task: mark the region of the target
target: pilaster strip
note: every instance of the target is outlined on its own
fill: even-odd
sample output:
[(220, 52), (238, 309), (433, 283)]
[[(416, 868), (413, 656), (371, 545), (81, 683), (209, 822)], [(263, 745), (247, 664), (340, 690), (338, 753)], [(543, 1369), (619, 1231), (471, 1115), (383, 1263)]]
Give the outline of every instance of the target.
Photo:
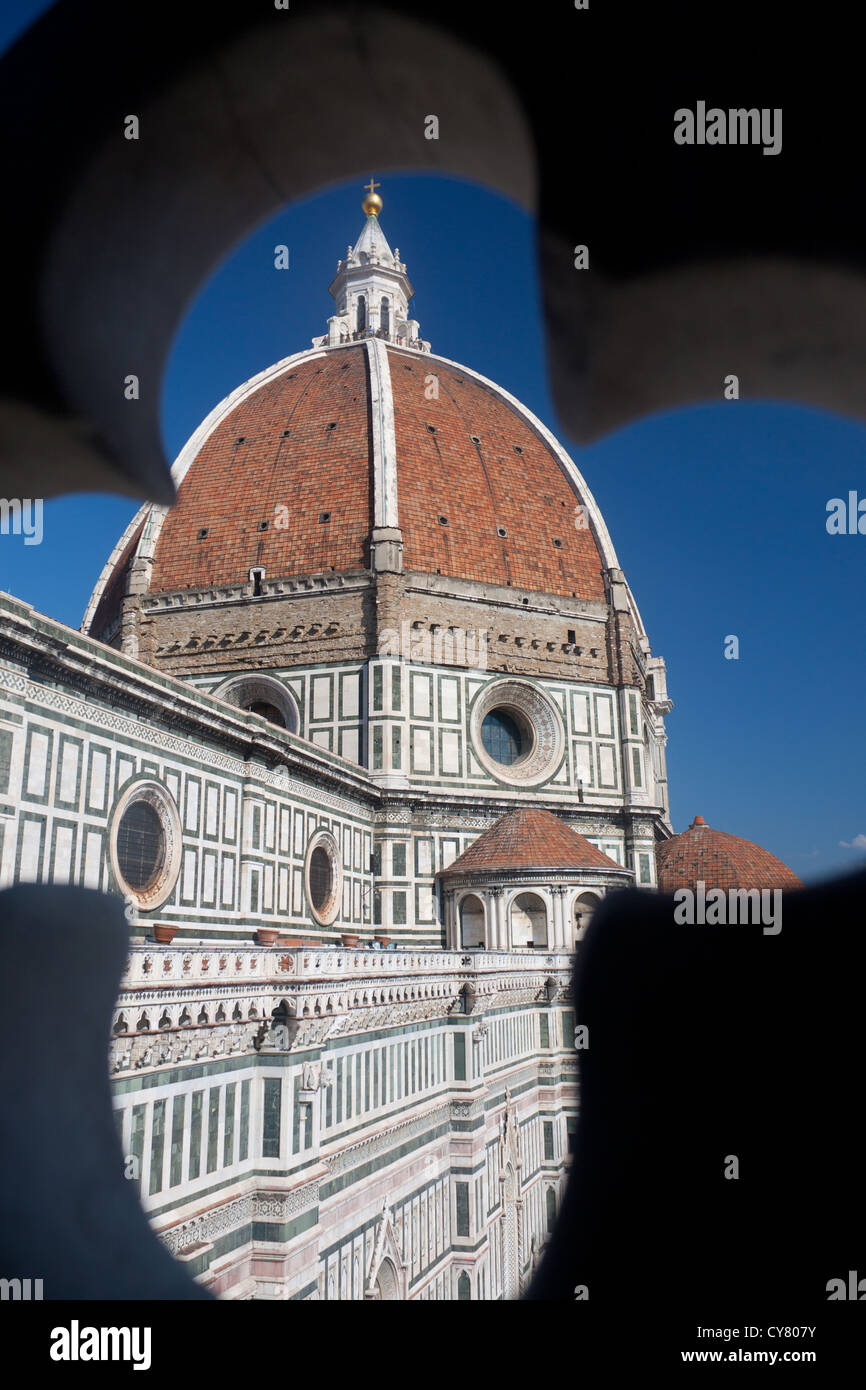
[(386, 345), (382, 339), (370, 338), (366, 342), (369, 366), (374, 478), (374, 523), (376, 527), (398, 528), (398, 513), (396, 441), (391, 377)]

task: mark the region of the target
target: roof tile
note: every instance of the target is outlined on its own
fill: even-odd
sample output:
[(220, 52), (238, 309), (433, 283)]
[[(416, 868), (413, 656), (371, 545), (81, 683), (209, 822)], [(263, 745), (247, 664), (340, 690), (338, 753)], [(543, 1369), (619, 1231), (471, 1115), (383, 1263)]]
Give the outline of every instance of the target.
[(623, 870), (622, 866), (594, 846), (556, 816), (540, 808), (521, 807), (503, 816), (468, 847), (440, 876), (448, 876), (517, 869), (582, 869), (591, 868)]
[(697, 817), (688, 829), (659, 844), (656, 849), (658, 885), (662, 892), (672, 893), (682, 888), (694, 889), (697, 882), (703, 882), (707, 889), (793, 889), (802, 887), (801, 880), (780, 860), (770, 852), (747, 840), (709, 827), (701, 817)]

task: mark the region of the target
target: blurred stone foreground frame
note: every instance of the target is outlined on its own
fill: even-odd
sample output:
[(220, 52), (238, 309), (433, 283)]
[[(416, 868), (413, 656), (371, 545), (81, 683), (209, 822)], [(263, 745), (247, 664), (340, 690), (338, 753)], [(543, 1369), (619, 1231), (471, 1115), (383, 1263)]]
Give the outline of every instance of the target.
[[(417, 5), (294, 4), (287, 10), (234, 3), (181, 7), (156, 0), (133, 20), (122, 5), (62, 0), (0, 63), (0, 117), (10, 210), (5, 221), (4, 366), (0, 395), (0, 495), (19, 496), (101, 489), (169, 504), (174, 493), (160, 441), (158, 403), (162, 367), (184, 308), (220, 257), (280, 206), (343, 179), (419, 170), (474, 180), (537, 212), (541, 284), (553, 395), (564, 428), (581, 443), (657, 409), (722, 398), (725, 376), (738, 374), (742, 396), (797, 400), (863, 418), (866, 356), (866, 240), (853, 103), (860, 86), (843, 78), (844, 10), (828, 3), (801, 33), (787, 33), (782, 5), (752, 9), (747, 42), (734, 25), (689, 48), (685, 77), (679, 43), (695, 5), (634, 6), (630, 25), (621, 6), (544, 4), (513, 22), (501, 6), (440, 3), (419, 23)], [(120, 904), (84, 890), (38, 887), (3, 893), (5, 930), (2, 1164), (0, 1190), (17, 1219), (3, 1224), (6, 1264), (42, 1275), (58, 1297), (206, 1298), (159, 1244), (123, 1178), (105, 1071), (108, 1014), (122, 974), (127, 934)], [(674, 109), (716, 93), (785, 109), (784, 150), (772, 159), (757, 150), (681, 148), (672, 141)], [(491, 244), (488, 262), (507, 296), (510, 271)], [(130, 373), (140, 381), (140, 400), (125, 400), (122, 381)], [(589, 246), (590, 274), (573, 267), (578, 244)], [(140, 119), (140, 140), (122, 138), (128, 113)], [(439, 118), (439, 139), (424, 138), (429, 115)], [(444, 206), (441, 233), (455, 235)]]

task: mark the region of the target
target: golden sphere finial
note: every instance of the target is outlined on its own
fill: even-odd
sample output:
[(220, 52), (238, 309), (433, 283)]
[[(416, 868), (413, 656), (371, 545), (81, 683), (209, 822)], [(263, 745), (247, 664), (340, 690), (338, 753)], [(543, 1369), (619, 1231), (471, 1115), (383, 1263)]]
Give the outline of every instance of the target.
[(382, 200), (374, 190), (382, 185), (376, 182), (371, 178), (369, 184), (364, 186), (367, 190), (367, 195), (364, 199), (362, 205), (363, 209), (367, 216), (378, 216), (383, 205)]

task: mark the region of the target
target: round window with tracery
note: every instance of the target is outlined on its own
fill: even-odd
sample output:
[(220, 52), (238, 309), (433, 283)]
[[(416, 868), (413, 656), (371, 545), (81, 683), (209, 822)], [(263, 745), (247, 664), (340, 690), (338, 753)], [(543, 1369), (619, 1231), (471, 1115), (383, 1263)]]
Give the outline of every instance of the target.
[(330, 859), (324, 848), (320, 845), (313, 850), (310, 862), (310, 890), (313, 906), (319, 911), (325, 909), (333, 894), (333, 873)]
[(119, 801), (112, 819), (110, 838), (110, 854), (113, 871), (121, 890), (143, 910), (153, 909), (165, 902), (173, 890), (179, 872), (181, 832), (180, 817), (174, 800), (161, 784), (144, 780), (128, 788)]
[(478, 760), (487, 772), (502, 782), (534, 787), (553, 777), (561, 763), (565, 752), (565, 738), (562, 716), (552, 702), (540, 688), (524, 680), (508, 678), (492, 681), (479, 692), (472, 705), (470, 717), (470, 734)]
[(320, 925), (330, 925), (338, 914), (342, 890), (342, 870), (337, 842), (330, 831), (320, 830), (315, 833), (308, 844), (305, 860), (305, 882), (307, 898), (312, 916)]
[(166, 838), (161, 819), (155, 809), (148, 801), (142, 799), (132, 803), (122, 815), (117, 829), (117, 857), (121, 875), (135, 893), (149, 893), (158, 880), (165, 862)]

